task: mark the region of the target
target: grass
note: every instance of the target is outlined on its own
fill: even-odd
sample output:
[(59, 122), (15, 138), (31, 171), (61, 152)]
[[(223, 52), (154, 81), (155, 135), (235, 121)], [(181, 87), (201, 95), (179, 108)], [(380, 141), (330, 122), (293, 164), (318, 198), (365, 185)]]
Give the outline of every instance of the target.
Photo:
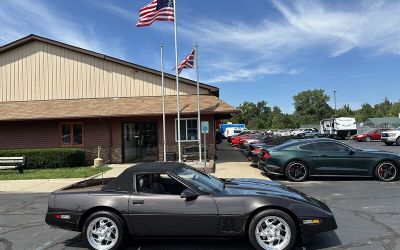
[(101, 173), (102, 171), (106, 172), (112, 168), (107, 166), (97, 167), (98, 168), (90, 167), (83, 167), (65, 168), (43, 169), (26, 169), (23, 174), (19, 174), (18, 170), (0, 170), (0, 180), (18, 180), (39, 179), (48, 179), (71, 178), (87, 178), (94, 175)]

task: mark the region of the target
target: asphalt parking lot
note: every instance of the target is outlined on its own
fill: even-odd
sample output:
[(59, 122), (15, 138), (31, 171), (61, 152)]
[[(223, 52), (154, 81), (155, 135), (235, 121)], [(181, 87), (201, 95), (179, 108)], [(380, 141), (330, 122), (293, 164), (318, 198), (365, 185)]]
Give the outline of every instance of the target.
[[(298, 189), (327, 203), (334, 212), (338, 226), (336, 231), (319, 234), (312, 237), (307, 242), (298, 244), (296, 249), (396, 249), (400, 249), (400, 182), (390, 183), (379, 182), (372, 179), (344, 178), (316, 178), (303, 183), (290, 183), (283, 179), (274, 180)], [(0, 193), (0, 249), (85, 249), (79, 233), (50, 228), (43, 222), (47, 207), (47, 194), (43, 193), (39, 194), (20, 194)], [(209, 250), (236, 249), (253, 249), (247, 240), (219, 240), (187, 239), (183, 240), (159, 239), (150, 239), (148, 240), (131, 240), (127, 245), (126, 249), (205, 249)], [(400, 147), (383, 145), (379, 142), (361, 143), (343, 141), (353, 146), (372, 148), (383, 147), (386, 151), (400, 152)], [(243, 165), (243, 171), (249, 170)]]

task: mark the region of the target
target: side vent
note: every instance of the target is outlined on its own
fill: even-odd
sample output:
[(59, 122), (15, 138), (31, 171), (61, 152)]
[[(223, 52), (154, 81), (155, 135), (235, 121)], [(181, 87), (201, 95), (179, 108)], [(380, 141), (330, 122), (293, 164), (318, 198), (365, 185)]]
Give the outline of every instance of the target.
[(222, 217), (221, 220), (221, 231), (223, 232), (230, 233), (237, 232), (237, 219), (234, 217), (230, 217), (231, 216), (227, 217)]

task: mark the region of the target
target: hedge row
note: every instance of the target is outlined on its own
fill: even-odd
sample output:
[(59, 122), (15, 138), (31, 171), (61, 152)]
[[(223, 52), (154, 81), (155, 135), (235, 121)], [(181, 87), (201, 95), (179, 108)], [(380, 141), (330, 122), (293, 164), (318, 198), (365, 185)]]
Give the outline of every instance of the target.
[(16, 156), (26, 156), (26, 169), (52, 168), (59, 168), (78, 167), (85, 166), (85, 154), (84, 150), (80, 149), (70, 148), (50, 148), (46, 149), (20, 149), (4, 150), (0, 150), (0, 157), (9, 156), (9, 157)]

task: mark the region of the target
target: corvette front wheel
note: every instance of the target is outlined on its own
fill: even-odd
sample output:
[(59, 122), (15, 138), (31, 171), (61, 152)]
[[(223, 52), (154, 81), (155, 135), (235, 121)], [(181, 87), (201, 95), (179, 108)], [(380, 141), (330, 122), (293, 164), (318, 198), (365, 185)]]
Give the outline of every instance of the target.
[(263, 250), (285, 250), (292, 249), (296, 241), (297, 233), (295, 224), (293, 220), (289, 215), (282, 211), (273, 209), (262, 211), (255, 216), (252, 220), (249, 227), (249, 237), (251, 242), (256, 249)]

